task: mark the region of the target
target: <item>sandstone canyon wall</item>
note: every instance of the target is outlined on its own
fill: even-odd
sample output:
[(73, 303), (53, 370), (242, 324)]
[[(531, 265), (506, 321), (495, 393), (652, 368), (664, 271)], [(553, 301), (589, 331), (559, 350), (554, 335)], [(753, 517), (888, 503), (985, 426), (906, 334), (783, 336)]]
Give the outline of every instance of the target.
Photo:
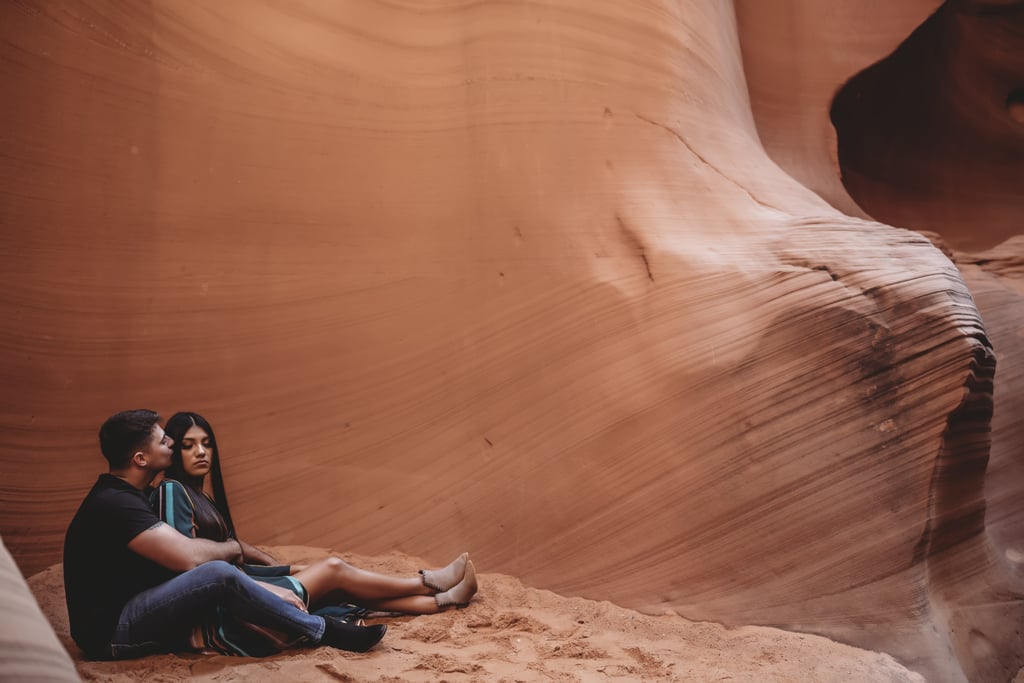
[(926, 19), (891, 54), (852, 77), (837, 93), (830, 112), (839, 137), (838, 152), (844, 183), (859, 203), (876, 218), (892, 225), (938, 231), (953, 248), (974, 251), (990, 248), (1024, 231), (1024, 182), (1020, 179), (1024, 152), (1024, 120), (1014, 113), (1014, 103), (1024, 92), (1024, 3), (986, 0), (963, 0), (946, 4)]
[[(1020, 235), (1023, 230), (1024, 127), (1021, 123), (1019, 95), (1024, 78), (1024, 2), (811, 3), (796, 1), (772, 3), (736, 2), (752, 108), (765, 149), (788, 173), (845, 212), (866, 217), (863, 207), (885, 222), (924, 231), (958, 265), (980, 311), (997, 359), (994, 410), (984, 491), (987, 536), (994, 559), (1018, 583), (1024, 556), (1024, 508), (1018, 495), (1024, 463), (1024, 424), (1021, 420), (1022, 375), (1021, 354), (1024, 261)], [(1003, 586), (985, 619), (1011, 623), (1015, 592)], [(980, 629), (959, 627), (978, 660), (995, 661)], [(973, 677), (1000, 680), (1009, 674), (995, 666)], [(964, 252), (1000, 243), (1007, 242), (983, 252)], [(955, 590), (963, 595), (967, 581)]]
[[(370, 555), (394, 548), (436, 560), (470, 547), (479, 565), (555, 591), (729, 624), (758, 623), (812, 631), (891, 653), (935, 680), (1006, 680), (1021, 667), (1020, 605), (1013, 525), (986, 531), (986, 494), (1007, 502), (1019, 495), (1019, 449), (1007, 442), (998, 486), (985, 479), (993, 427), (993, 386), (1004, 374), (975, 301), (955, 263), (922, 235), (874, 222), (868, 203), (847, 194), (828, 120), (831, 98), (847, 80), (889, 54), (938, 7), (918, 0), (880, 14), (852, 9), (814, 17), (816, 2), (634, 2), (320, 2), (123, 3), (77, 2), (0, 4), (0, 80), (7, 101), (0, 114), (2, 374), (0, 534), (26, 574), (58, 561), (65, 524), (103, 464), (93, 435), (107, 414), (129, 407), (201, 411), (217, 428), (234, 515), (242, 534), (259, 543), (323, 545)], [(1019, 289), (1000, 306), (1002, 336), (1019, 341)], [(873, 38), (821, 60), (855, 25)], [(984, 302), (1014, 288), (999, 279)]]

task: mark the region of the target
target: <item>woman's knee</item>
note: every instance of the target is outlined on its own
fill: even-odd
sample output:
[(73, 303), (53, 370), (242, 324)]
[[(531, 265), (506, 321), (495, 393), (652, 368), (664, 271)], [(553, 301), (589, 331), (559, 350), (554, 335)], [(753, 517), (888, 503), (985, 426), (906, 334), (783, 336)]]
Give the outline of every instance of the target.
[(335, 556), (332, 556), (323, 560), (324, 565), (333, 573), (340, 575), (345, 575), (351, 572), (354, 568), (346, 562), (340, 558)]

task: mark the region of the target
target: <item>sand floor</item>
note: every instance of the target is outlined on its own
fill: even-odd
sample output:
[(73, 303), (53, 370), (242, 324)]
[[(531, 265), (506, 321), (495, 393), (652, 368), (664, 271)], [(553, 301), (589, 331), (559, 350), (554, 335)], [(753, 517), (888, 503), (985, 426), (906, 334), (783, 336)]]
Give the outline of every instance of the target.
[[(29, 584), (64, 645), (68, 648), (84, 681), (257, 681), (478, 682), (549, 681), (923, 681), (888, 655), (861, 650), (820, 637), (761, 627), (724, 628), (716, 624), (691, 622), (677, 616), (649, 616), (605, 602), (565, 597), (526, 586), (513, 577), (488, 572), (481, 566), (481, 591), (470, 607), (431, 616), (385, 618), (390, 627), (384, 641), (368, 654), (354, 654), (325, 647), (293, 650), (264, 660), (193, 654), (167, 655), (114, 663), (84, 661), (69, 637), (60, 566), (54, 566), (30, 578)], [(379, 557), (343, 556), (359, 566), (386, 572), (412, 572), (424, 563), (397, 553)], [(294, 562), (325, 556), (328, 550), (300, 547), (270, 548), (279, 559)]]

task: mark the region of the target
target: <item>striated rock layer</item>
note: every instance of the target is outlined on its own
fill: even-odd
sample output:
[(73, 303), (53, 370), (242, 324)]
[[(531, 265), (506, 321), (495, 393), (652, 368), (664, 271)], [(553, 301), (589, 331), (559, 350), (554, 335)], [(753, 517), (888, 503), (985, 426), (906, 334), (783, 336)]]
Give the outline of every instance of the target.
[[(1024, 543), (1024, 504), (1018, 494), (1024, 462), (1019, 415), (1022, 396), (1021, 322), (1024, 311), (1020, 283), (1023, 252), (1018, 237), (989, 252), (971, 254), (948, 249), (994, 244), (1022, 229), (1019, 177), (1024, 168), (1024, 131), (1014, 97), (1024, 39), (1019, 29), (1024, 3), (984, 1), (881, 3), (834, 3), (827, 6), (795, 0), (767, 4), (741, 1), (737, 8), (746, 72), (759, 132), (768, 152), (785, 170), (845, 212), (864, 216), (862, 205), (878, 218), (921, 229), (959, 266), (981, 312), (998, 361), (989, 459), (984, 488), (987, 539), (1016, 591), (1000, 578), (965, 582), (960, 572), (951, 573), (960, 606), (952, 609), (954, 639), (980, 667), (968, 670), (974, 679), (1008, 680), (1020, 660), (993, 654), (1016, 650), (1019, 636), (1005, 626), (1016, 622)], [(1003, 645), (994, 647), (985, 634), (1003, 631)], [(936, 601), (938, 573), (930, 572), (934, 610)], [(977, 405), (979, 414), (988, 413), (988, 405)]]
[[(696, 2), (253, 2), (125, 4), (96, 0), (65, 5), (26, 1), (0, 4), (1, 137), (0, 366), (6, 388), (0, 410), (0, 532), (26, 574), (57, 561), (65, 526), (102, 464), (94, 432), (106, 415), (127, 407), (198, 410), (216, 425), (235, 517), (242, 534), (257, 542), (332, 546), (370, 555), (393, 549), (433, 559), (471, 548), (479, 565), (561, 593), (729, 624), (768, 624), (812, 631), (892, 654), (933, 680), (1005, 680), (1020, 668), (1018, 579), (988, 538), (985, 511), (995, 357), (977, 308), (956, 266), (923, 236), (870, 221), (842, 188), (828, 139), (758, 122), (769, 146), (793, 152), (778, 163), (763, 149), (752, 111), (770, 103), (772, 69), (756, 72), (749, 98), (744, 66), (787, 48), (771, 46), (775, 24), (751, 22), (754, 3)], [(831, 92), (899, 43), (888, 27), (862, 61), (809, 78), (798, 111), (825, 131)], [(911, 30), (935, 5), (914, 1), (899, 25)], [(1020, 487), (1006, 480), (997, 496), (1009, 500)], [(795, 17), (812, 3), (778, 3)], [(849, 25), (835, 21), (823, 35), (844, 35)], [(792, 57), (813, 72), (817, 54)]]

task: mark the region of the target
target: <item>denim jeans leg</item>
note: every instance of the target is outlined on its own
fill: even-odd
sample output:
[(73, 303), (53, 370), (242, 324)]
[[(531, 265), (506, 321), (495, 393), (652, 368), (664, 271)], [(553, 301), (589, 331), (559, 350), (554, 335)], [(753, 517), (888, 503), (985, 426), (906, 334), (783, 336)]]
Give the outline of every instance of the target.
[(221, 606), (240, 619), (296, 636), (301, 636), (312, 642), (319, 642), (325, 630), (323, 618), (307, 614), (269, 592), (239, 570), (226, 562), (209, 562), (139, 594), (127, 603), (123, 609), (111, 643), (112, 654), (115, 660), (143, 656), (157, 652), (167, 652), (184, 646), (191, 628), (211, 613), (215, 606)]

